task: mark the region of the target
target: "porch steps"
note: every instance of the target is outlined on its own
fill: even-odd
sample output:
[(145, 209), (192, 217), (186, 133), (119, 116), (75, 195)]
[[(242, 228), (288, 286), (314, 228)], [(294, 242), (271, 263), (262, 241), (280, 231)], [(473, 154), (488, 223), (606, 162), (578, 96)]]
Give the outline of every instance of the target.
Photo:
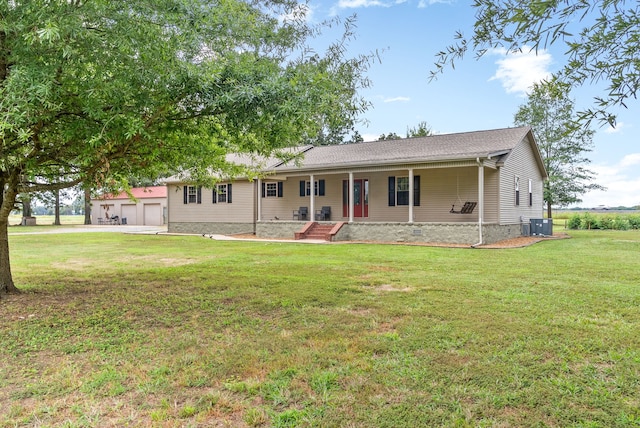
[(332, 241), (332, 238), (342, 226), (342, 222), (336, 224), (330, 223), (326, 223), (308, 222), (303, 228), (300, 232), (295, 233), (295, 240), (307, 239), (322, 240), (328, 241)]

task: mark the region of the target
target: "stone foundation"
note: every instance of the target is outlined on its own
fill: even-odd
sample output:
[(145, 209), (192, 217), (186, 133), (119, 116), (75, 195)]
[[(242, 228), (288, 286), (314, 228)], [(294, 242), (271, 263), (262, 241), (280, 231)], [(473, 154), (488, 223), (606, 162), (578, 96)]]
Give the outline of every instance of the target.
[(222, 235), (245, 234), (250, 234), (254, 233), (254, 223), (228, 223), (206, 222), (187, 222), (183, 223), (175, 222), (170, 222), (168, 226), (168, 232), (171, 233), (198, 234), (218, 234)]
[[(479, 240), (478, 225), (474, 223), (416, 223), (412, 224), (402, 223), (346, 223), (335, 236), (334, 241), (370, 241), (393, 242), (408, 242), (441, 243), (470, 245), (477, 244)], [(520, 224), (513, 225), (483, 225), (483, 244), (489, 244), (516, 237), (522, 236)]]
[[(334, 237), (333, 241), (411, 242), (438, 243), (470, 245), (478, 243), (478, 225), (474, 223), (409, 223), (364, 222), (362, 223), (345, 223)], [(226, 235), (255, 233), (256, 237), (266, 239), (279, 238), (294, 239), (295, 233), (300, 231), (306, 225), (305, 221), (265, 221), (254, 224), (245, 223), (169, 223), (168, 232), (173, 233), (202, 234), (219, 234)], [(519, 223), (510, 225), (483, 225), (483, 243), (487, 244), (522, 236), (523, 227)]]
[(277, 238), (294, 239), (295, 233), (301, 231), (307, 222), (303, 221), (265, 221), (256, 223), (256, 237), (267, 239), (272, 238)]

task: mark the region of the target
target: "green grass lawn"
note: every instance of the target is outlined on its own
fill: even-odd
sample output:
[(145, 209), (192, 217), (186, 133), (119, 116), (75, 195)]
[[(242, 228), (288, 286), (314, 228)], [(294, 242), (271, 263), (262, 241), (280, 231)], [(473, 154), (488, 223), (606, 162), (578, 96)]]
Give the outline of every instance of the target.
[(24, 293), (0, 299), (0, 426), (123, 426), (424, 427), (443, 426), (466, 427), (623, 427), (640, 426), (640, 232), (574, 231), (571, 239), (546, 241), (520, 249), (483, 250), (371, 244), (319, 245), (257, 242), (219, 242), (199, 237), (102, 234), (10, 235), (14, 279)]
[[(36, 229), (40, 226), (50, 226), (54, 224), (55, 219), (55, 215), (39, 215), (35, 216), (36, 220), (36, 227), (31, 226), (22, 228), (26, 231)], [(60, 215), (60, 223), (63, 225), (82, 225), (84, 222), (84, 215)], [(22, 215), (9, 215), (9, 226), (19, 226), (22, 221)]]

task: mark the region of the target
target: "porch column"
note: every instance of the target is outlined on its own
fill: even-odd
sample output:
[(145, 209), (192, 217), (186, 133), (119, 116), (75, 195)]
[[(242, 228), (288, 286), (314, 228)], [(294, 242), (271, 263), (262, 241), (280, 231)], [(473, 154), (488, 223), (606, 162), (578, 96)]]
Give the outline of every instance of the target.
[(349, 223), (353, 223), (354, 219), (354, 179), (353, 172), (349, 172), (349, 192), (348, 205)]
[(409, 179), (408, 177), (409, 183), (409, 216), (408, 223), (413, 223), (413, 219), (414, 217), (413, 213), (414, 189), (414, 173), (413, 168), (410, 168), (409, 171)]
[(310, 176), (310, 206), (309, 217), (308, 221), (315, 221), (315, 187), (314, 176), (312, 173)]
[(256, 193), (257, 199), (257, 221), (260, 222), (262, 218), (262, 200), (261, 193), (262, 185), (262, 181), (259, 177), (257, 180), (257, 189)]
[(478, 203), (479, 207), (478, 212), (478, 224), (479, 238), (478, 243), (481, 244), (483, 243), (483, 233), (482, 229), (484, 214), (484, 167), (483, 162), (478, 160)]

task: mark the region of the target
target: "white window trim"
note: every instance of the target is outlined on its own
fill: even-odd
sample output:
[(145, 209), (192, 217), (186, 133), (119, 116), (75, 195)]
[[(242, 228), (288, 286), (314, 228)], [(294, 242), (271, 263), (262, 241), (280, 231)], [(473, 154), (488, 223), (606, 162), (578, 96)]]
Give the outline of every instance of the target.
[[(228, 185), (226, 184), (219, 184), (217, 185), (216, 186), (216, 199), (217, 203), (228, 203)], [(224, 200), (221, 200), (220, 196), (224, 196)]]
[[(277, 197), (278, 187), (277, 188), (278, 184), (277, 182), (269, 182), (265, 183), (265, 197), (269, 198), (273, 197)], [(270, 191), (274, 192), (272, 193), (274, 194), (270, 194)]]
[[(411, 205), (410, 201), (409, 200), (409, 193), (410, 183), (409, 176), (396, 176), (395, 181), (396, 179), (396, 186), (395, 184), (396, 190), (396, 206), (407, 206)], [(398, 196), (401, 192), (406, 193), (407, 197), (407, 203), (405, 204), (401, 204), (400, 205)], [(400, 183), (401, 179), (406, 179), (407, 190), (401, 190), (400, 187)]]

